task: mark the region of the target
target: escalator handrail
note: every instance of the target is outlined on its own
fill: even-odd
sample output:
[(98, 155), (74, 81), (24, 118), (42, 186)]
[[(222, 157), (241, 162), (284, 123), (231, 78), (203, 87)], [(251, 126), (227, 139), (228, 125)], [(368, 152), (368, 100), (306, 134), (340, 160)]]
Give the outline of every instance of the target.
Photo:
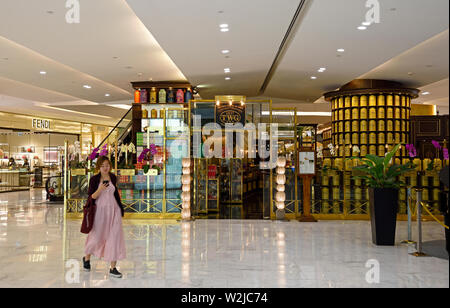
[(122, 142), (124, 138), (125, 140), (125, 138), (129, 132), (130, 128), (131, 130), (132, 125), (132, 121), (130, 121), (126, 128), (124, 130), (121, 136), (117, 139), (118, 141), (118, 147)]
[(107, 136), (107, 137), (103, 139), (100, 143), (97, 148), (101, 148), (99, 147), (103, 145), (103, 144), (115, 130), (118, 126), (124, 119), (129, 113), (132, 109), (132, 106), (118, 122), (110, 132)]

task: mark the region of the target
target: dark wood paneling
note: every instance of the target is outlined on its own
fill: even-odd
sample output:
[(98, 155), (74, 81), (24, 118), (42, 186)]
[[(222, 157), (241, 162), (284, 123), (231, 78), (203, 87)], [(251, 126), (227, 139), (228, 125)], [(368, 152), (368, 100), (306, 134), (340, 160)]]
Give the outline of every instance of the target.
[(412, 116), (410, 125), (410, 139), (416, 148), (418, 153), (418, 157), (422, 158), (434, 158), (438, 157), (442, 159), (442, 151), (437, 151), (432, 144), (432, 140), (439, 141), (443, 146), (444, 139), (447, 143), (447, 149), (449, 145), (449, 115), (442, 116)]

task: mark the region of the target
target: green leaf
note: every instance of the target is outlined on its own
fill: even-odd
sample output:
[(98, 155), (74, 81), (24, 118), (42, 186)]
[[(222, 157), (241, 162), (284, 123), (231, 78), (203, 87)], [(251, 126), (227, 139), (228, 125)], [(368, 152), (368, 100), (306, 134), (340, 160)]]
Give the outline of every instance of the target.
[(362, 163), (362, 164), (353, 168), (354, 174), (353, 179), (359, 179), (367, 181), (367, 185), (374, 188), (399, 188), (401, 183), (397, 178), (405, 173), (415, 170), (415, 166), (410, 163), (403, 165), (393, 164), (389, 166), (389, 163), (402, 144), (397, 144), (385, 157), (381, 157), (369, 154), (362, 158), (358, 158)]
[(387, 153), (384, 159), (384, 165), (386, 168), (389, 164), (389, 163), (394, 156), (396, 152), (397, 152), (401, 145), (402, 144), (397, 144), (391, 151)]

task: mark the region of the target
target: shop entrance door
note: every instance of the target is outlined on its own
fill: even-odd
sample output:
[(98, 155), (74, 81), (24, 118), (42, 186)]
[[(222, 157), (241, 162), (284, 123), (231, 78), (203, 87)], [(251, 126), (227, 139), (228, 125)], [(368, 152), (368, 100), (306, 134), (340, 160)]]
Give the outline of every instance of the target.
[(254, 159), (242, 159), (238, 158), (222, 159), (203, 159), (195, 159), (195, 167), (197, 175), (194, 180), (196, 205), (193, 214), (201, 218), (236, 219), (263, 219), (263, 213), (262, 174)]

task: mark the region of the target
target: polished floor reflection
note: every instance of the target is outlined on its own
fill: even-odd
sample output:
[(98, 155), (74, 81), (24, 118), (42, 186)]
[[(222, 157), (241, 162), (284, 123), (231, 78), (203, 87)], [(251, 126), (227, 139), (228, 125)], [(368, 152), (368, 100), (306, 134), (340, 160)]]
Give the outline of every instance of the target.
[[(371, 242), (370, 224), (366, 221), (321, 221), (317, 223), (277, 222), (258, 220), (198, 220), (187, 224), (174, 221), (124, 220), (124, 227), (128, 259), (117, 264), (123, 275), (122, 279), (108, 278), (108, 262), (92, 259), (92, 271), (88, 273), (79, 270), (86, 236), (79, 232), (81, 221), (68, 220), (64, 223), (62, 204), (45, 204), (45, 194), (40, 190), (0, 194), (0, 287), (194, 287), (210, 288), (221, 287), (369, 287), (449, 287), (449, 260), (435, 257), (416, 258), (408, 253), (416, 251), (414, 246), (401, 245), (400, 241), (406, 238), (406, 222), (399, 222), (397, 230), (397, 245), (393, 247), (376, 247)], [(441, 243), (445, 236), (442, 227), (432, 221), (423, 224), (423, 237), (425, 242)], [(379, 275), (373, 274), (379, 264)]]

